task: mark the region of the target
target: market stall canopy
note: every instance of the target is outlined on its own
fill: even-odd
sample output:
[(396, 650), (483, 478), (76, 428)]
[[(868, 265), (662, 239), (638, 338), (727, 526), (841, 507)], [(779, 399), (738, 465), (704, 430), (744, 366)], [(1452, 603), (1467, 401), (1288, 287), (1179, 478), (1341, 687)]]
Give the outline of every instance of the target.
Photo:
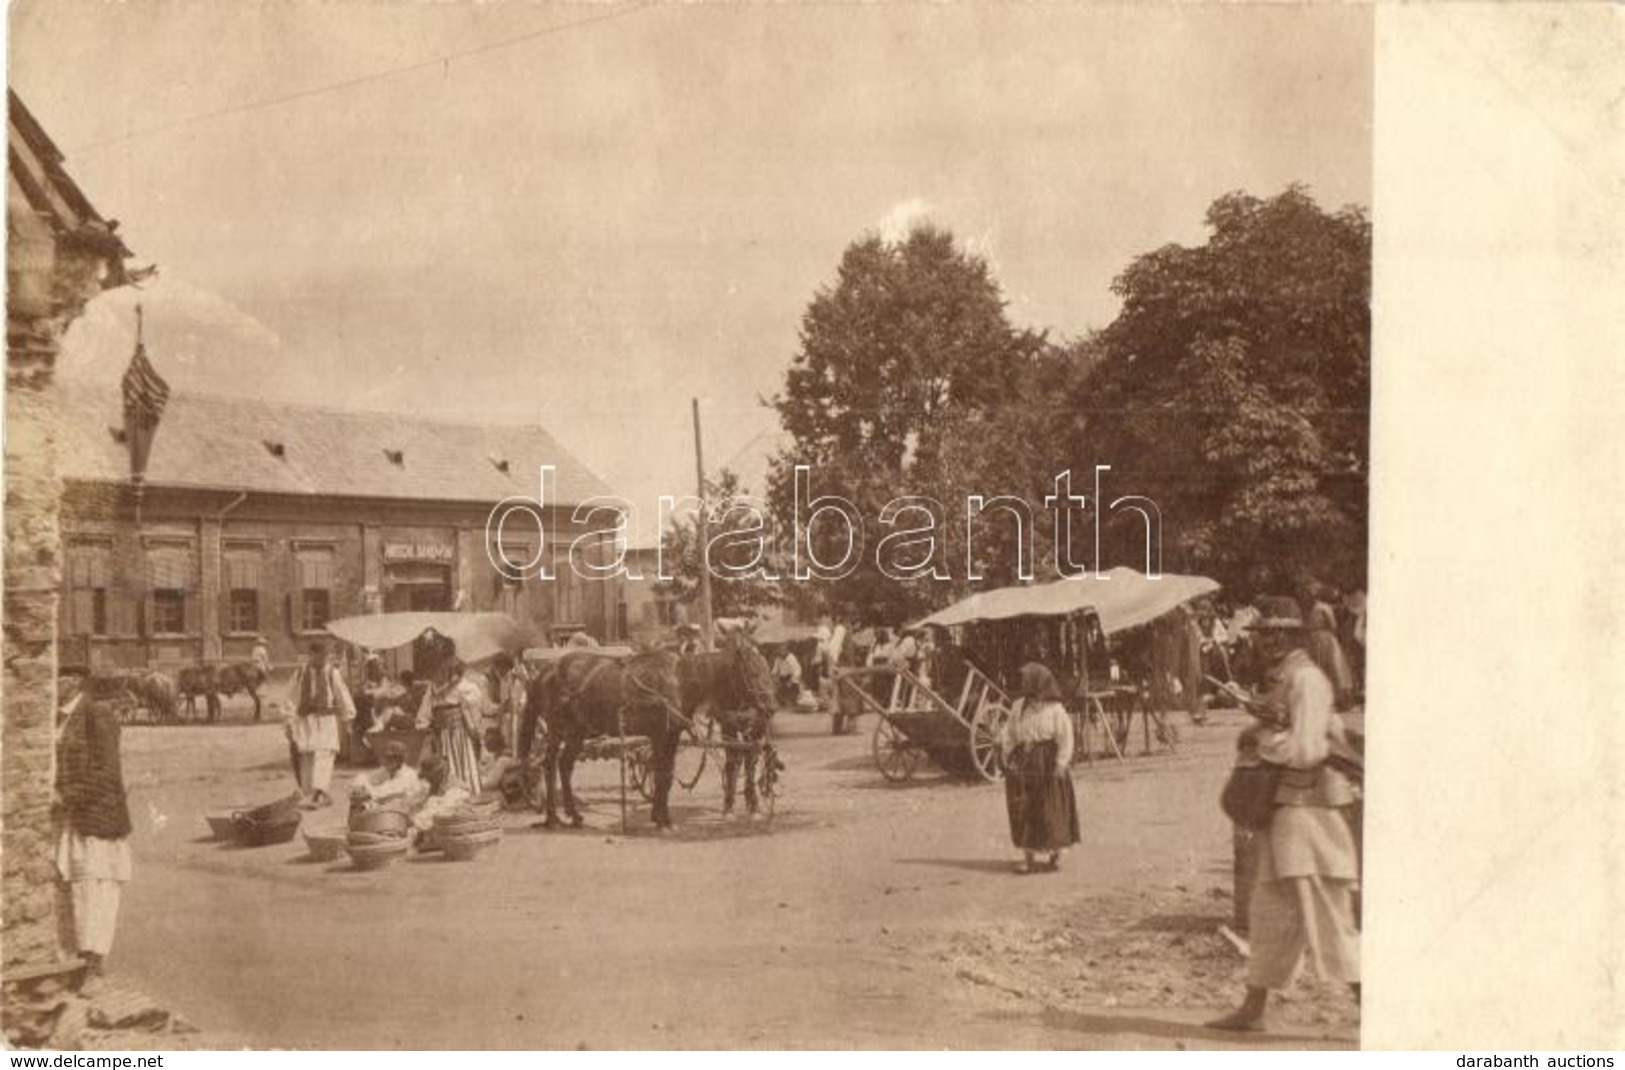
[(530, 641), (526, 631), (513, 619), (502, 613), (418, 612), (397, 612), (348, 617), (327, 622), (327, 631), (342, 641), (373, 650), (393, 649), (406, 646), (431, 633), (449, 639), (456, 645), (458, 657), (465, 663), (476, 663), (505, 652), (516, 656)]
[(818, 630), (816, 625), (788, 624), (781, 621), (767, 621), (760, 625), (752, 637), (758, 645), (768, 645), (813, 640), (817, 638)]
[(1047, 584), (1013, 586), (974, 594), (920, 621), (922, 625), (949, 627), (972, 623), (1030, 617), (1058, 617), (1091, 610), (1097, 614), (1103, 631), (1109, 635), (1145, 624), (1190, 601), (1219, 591), (1219, 584), (1205, 577), (1164, 574), (1154, 579), (1124, 566), (1099, 575), (1053, 581)]

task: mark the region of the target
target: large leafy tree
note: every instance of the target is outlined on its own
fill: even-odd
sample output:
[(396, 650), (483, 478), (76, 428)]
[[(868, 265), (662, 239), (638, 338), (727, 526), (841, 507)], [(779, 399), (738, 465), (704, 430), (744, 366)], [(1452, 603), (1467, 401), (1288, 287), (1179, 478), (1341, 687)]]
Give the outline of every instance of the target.
[[(1013, 395), (1025, 364), (1046, 346), (1042, 337), (1014, 329), (1007, 318), (1004, 299), (985, 261), (958, 247), (949, 232), (924, 225), (897, 242), (870, 235), (846, 248), (834, 284), (819, 290), (802, 317), (799, 349), (786, 373), (783, 390), (771, 401), (792, 441), (772, 462), (768, 494), (783, 532), (793, 535), (795, 465), (811, 467), (810, 496), (838, 495), (852, 503), (867, 528), (867, 544), (852, 574), (798, 589), (795, 597), (860, 621), (895, 623), (940, 600), (940, 590), (929, 582), (899, 583), (877, 571), (873, 552), (882, 533), (877, 520), (887, 501), (915, 490), (924, 475), (941, 471), (945, 437), (963, 422), (998, 408)], [(823, 561), (840, 560), (846, 532), (837, 524), (812, 528), (813, 549)]]
[[(1296, 185), (1267, 200), (1235, 192), (1218, 199), (1206, 213), (1211, 236), (1199, 247), (1167, 246), (1134, 260), (1114, 283), (1123, 311), (1097, 339), (1100, 362), (1074, 393), (1077, 408), (1088, 416), (1078, 452), (1113, 467), (1111, 479), (1117, 491), (1151, 496), (1162, 509), (1167, 568), (1201, 568), (1242, 592), (1314, 575), (1343, 583), (1364, 583), (1367, 507), (1371, 230), (1365, 215), (1355, 207), (1328, 214)], [(1107, 523), (1119, 533), (1119, 554), (1134, 546), (1117, 517)]]

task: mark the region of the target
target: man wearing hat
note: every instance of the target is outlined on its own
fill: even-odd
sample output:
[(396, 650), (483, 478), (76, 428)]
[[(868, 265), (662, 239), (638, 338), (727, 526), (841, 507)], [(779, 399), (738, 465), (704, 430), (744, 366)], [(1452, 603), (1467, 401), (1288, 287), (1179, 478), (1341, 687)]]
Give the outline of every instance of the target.
[(60, 824), (56, 859), (60, 877), (70, 885), (73, 920), (78, 950), (92, 976), (99, 976), (113, 941), (122, 886), (131, 877), (131, 854), (128, 839), (132, 829), (122, 775), (119, 719), (107, 705), (83, 693), (84, 678), (81, 670), (63, 669), (58, 682), (59, 713), (57, 743), (56, 799)]
[(702, 648), (700, 642), (700, 628), (690, 623), (685, 622), (678, 625), (676, 630), (679, 638), (678, 654), (685, 656), (700, 653)]
[(424, 788), (416, 771), (405, 764), (407, 753), (405, 744), (395, 739), (384, 745), (381, 755), (382, 767), (357, 777), (352, 784), (351, 793), (352, 805), (370, 810), (394, 806), (404, 810)]
[(1303, 958), (1308, 957), (1322, 980), (1343, 981), (1359, 996), (1359, 937), (1352, 898), (1359, 875), (1356, 849), (1345, 811), (1356, 801), (1350, 780), (1326, 761), (1335, 749), (1347, 748), (1346, 728), (1334, 708), (1333, 685), (1307, 652), (1304, 624), (1292, 599), (1270, 599), (1250, 629), (1268, 674), (1269, 689), (1262, 702), (1249, 699), (1250, 711), (1260, 721), (1244, 733), (1243, 744), (1255, 747), (1259, 759), (1283, 768), (1269, 826), (1257, 833), (1256, 882), (1250, 902), (1247, 990), (1243, 1005), (1230, 1014), (1208, 1024), (1216, 1029), (1263, 1030), (1269, 990), (1287, 987)]
[(337, 667), (328, 664), (326, 644), (316, 642), (310, 644), (308, 662), (297, 670), (292, 685), (293, 707), (288, 736), (299, 755), (299, 786), (307, 808), (331, 805), (332, 800), (328, 793), (335, 757), (339, 750), (339, 721), (354, 719), (354, 703)]

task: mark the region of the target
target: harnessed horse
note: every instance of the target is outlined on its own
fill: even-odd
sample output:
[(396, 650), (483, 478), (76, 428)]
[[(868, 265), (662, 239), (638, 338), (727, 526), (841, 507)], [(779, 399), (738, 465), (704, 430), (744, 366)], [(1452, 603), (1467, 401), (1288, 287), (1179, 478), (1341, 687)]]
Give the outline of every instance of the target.
[(518, 748), (522, 768), (528, 760), (536, 726), (543, 723), (548, 731), (544, 751), (546, 828), (559, 827), (556, 792), (562, 786), (564, 814), (575, 828), (585, 823), (578, 809), (571, 782), (574, 765), (586, 739), (593, 736), (641, 736), (649, 738), (654, 783), (651, 819), (657, 827), (671, 827), (669, 801), (678, 740), (687, 722), (679, 707), (678, 656), (666, 651), (641, 652), (621, 661), (584, 649), (567, 652), (552, 669), (531, 684), (527, 695)]

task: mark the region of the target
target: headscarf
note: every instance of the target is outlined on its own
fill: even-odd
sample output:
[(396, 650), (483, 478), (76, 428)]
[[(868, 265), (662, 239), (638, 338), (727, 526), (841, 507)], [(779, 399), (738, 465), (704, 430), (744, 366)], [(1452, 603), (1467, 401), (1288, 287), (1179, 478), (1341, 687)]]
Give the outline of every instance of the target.
[(1018, 694), (1023, 698), (1035, 702), (1064, 701), (1059, 683), (1050, 669), (1038, 662), (1029, 662), (1019, 670)]

